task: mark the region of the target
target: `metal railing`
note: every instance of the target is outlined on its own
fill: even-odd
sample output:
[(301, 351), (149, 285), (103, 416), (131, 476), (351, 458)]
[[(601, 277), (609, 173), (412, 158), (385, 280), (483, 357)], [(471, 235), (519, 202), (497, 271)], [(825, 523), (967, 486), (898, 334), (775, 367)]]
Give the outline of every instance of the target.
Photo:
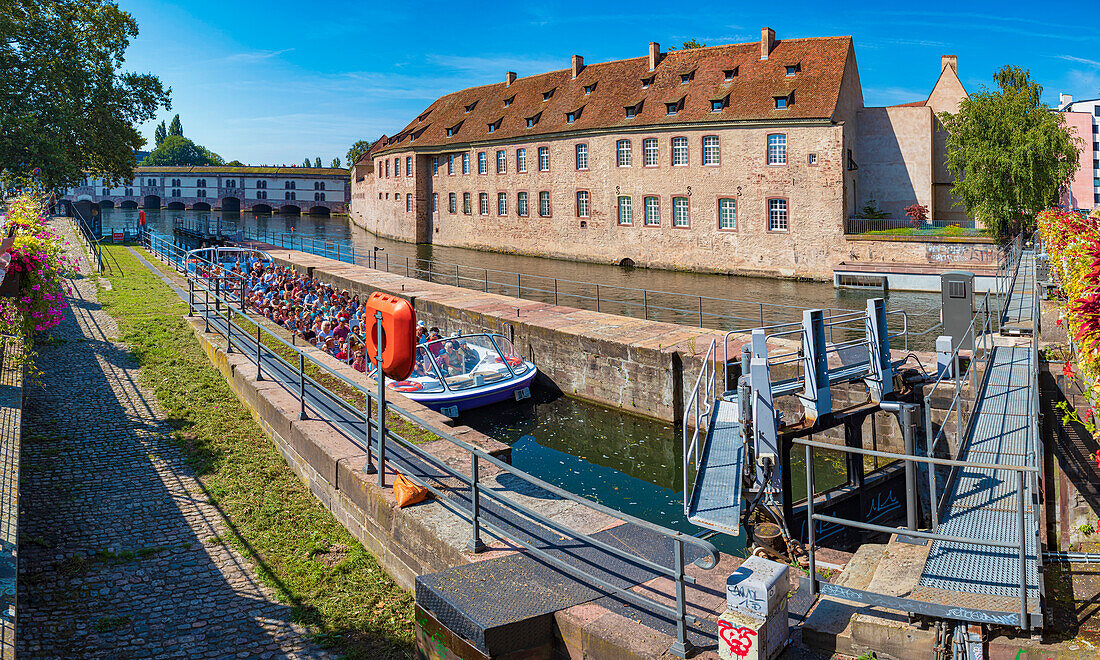
[(76, 233), (86, 250), (98, 273), (102, 273), (104, 269), (102, 254), (102, 248), (98, 237), (94, 236), (90, 226), (75, 205), (70, 205), (76, 217), (76, 221), (70, 216), (70, 224), (74, 226), (74, 233)]
[[(733, 299), (588, 282), (411, 257), (391, 261), (389, 253), (376, 249), (365, 252), (342, 246), (339, 242), (286, 232), (255, 231), (245, 228), (241, 235), (246, 239), (260, 241), (283, 248), (299, 250), (349, 263), (358, 263), (357, 258), (362, 258), (362, 265), (412, 278), (558, 305), (565, 304), (583, 309), (706, 328), (743, 331), (760, 326), (798, 319), (805, 308), (801, 306)], [(826, 312), (839, 313), (851, 310), (825, 307)]]
[[(702, 367), (686, 403), (682, 426), (683, 458), (684, 512), (686, 516), (694, 494), (702, 450), (701, 443), (708, 437), (711, 421), (713, 407), (719, 393), (716, 390), (718, 380), (715, 373), (716, 340), (712, 340), (702, 360)], [(723, 360), (722, 370), (727, 370), (726, 364)], [(727, 379), (723, 373), (723, 384)]]
[(973, 220), (941, 221), (935, 221), (918, 226), (914, 226), (908, 218), (885, 218), (879, 219), (857, 218), (847, 218), (845, 222), (845, 233), (850, 235), (857, 234), (906, 237), (989, 237), (986, 229), (976, 227)]
[[(481, 528), (521, 546), (533, 555), (568, 574), (627, 601), (675, 621), (677, 631), (672, 653), (685, 658), (692, 647), (687, 638), (687, 625), (699, 623), (696, 617), (687, 613), (686, 585), (695, 584), (695, 579), (685, 573), (685, 545), (691, 545), (704, 554), (696, 563), (706, 570), (716, 566), (720, 555), (711, 543), (626, 514), (567, 491), (523, 471), (433, 426), (418, 416), (382, 398), (369, 387), (349, 379), (290, 344), (249, 315), (231, 294), (197, 274), (184, 263), (184, 251), (149, 231), (144, 238), (152, 253), (178, 267), (188, 280), (188, 314), (201, 314), (207, 329), (224, 338), (227, 353), (236, 350), (256, 364), (258, 376), (276, 377), (282, 371), (283, 386), (297, 388), (300, 418), (320, 415), (342, 430), (368, 454), (368, 464), (375, 458), (381, 486), (386, 468), (387, 442), (399, 447), (397, 462), (406, 476), (434, 493), (439, 504), (471, 523), (470, 551), (477, 552), (484, 548), (480, 535)], [(616, 547), (540, 513), (495, 489), (485, 487), (478, 467), (485, 463), (534, 487), (620, 521), (641, 527), (671, 542), (673, 553), (673, 563), (669, 567), (628, 550)], [(515, 518), (517, 527), (524, 524), (549, 529), (558, 534), (592, 546), (617, 558), (643, 568), (674, 581), (675, 603), (671, 605), (606, 581), (585, 566), (565, 561), (509, 531), (481, 512), (480, 498), (484, 498)], [(468, 455), (471, 467), (469, 475), (397, 433), (385, 423), (387, 414), (393, 414), (453, 445)], [(306, 373), (306, 362), (363, 396), (363, 408), (331, 392)], [(297, 355), (297, 365), (262, 345), (264, 338)], [(445, 477), (421, 478), (410, 468), (414, 460)], [(460, 488), (444, 486), (445, 479), (456, 482), (469, 489), (469, 499), (448, 496), (448, 491), (457, 492)], [(352, 422), (326, 410), (316, 402), (325, 402), (360, 421)]]

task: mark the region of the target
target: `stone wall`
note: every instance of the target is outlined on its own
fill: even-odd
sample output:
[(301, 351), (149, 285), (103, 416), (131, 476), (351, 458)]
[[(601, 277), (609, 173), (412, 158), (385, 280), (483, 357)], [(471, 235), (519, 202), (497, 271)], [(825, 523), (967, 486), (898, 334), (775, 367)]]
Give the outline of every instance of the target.
[(22, 345), (18, 340), (6, 339), (0, 341), (0, 660), (14, 660), (16, 647), (16, 631), (17, 601), (19, 492), (21, 423), (23, 385), (22, 364)]
[(860, 209), (873, 198), (880, 209), (890, 214), (892, 218), (905, 218), (905, 207), (914, 204), (924, 205), (933, 211), (933, 119), (931, 109), (923, 106), (912, 107), (864, 108), (858, 114), (859, 165), (858, 204)]

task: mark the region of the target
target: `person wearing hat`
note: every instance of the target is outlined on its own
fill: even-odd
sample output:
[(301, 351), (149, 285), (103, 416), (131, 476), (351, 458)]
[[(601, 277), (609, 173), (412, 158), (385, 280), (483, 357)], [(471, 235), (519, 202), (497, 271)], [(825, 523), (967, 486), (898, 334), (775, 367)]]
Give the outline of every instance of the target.
[(423, 344), (427, 343), (428, 334), (426, 325), (424, 321), (418, 321), (417, 324), (415, 337), (418, 344)]

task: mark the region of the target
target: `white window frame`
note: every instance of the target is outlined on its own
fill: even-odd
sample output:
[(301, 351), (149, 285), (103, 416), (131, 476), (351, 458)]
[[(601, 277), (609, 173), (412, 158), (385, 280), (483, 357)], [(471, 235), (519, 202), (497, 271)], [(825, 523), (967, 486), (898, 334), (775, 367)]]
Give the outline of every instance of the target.
[(655, 167), (659, 166), (659, 142), (657, 138), (645, 138), (643, 141), (643, 164), (647, 167)]
[(478, 197), (479, 201), (479, 215), (485, 216), (489, 216), (488, 199), (488, 192), (480, 192)]
[(785, 198), (770, 198), (767, 200), (768, 214), (768, 231), (779, 232), (789, 232), (789, 211), (788, 200)]
[(577, 217), (582, 218), (590, 218), (590, 193), (586, 190), (580, 190), (576, 192), (576, 207)]
[(631, 141), (627, 139), (617, 140), (616, 146), (617, 164), (618, 167), (632, 167), (632, 148)]
[(477, 156), (478, 168), (478, 175), (488, 175), (488, 169), (487, 152), (478, 152)]
[(527, 173), (527, 152), (526, 148), (517, 148), (516, 153), (517, 173)]
[(538, 157), (539, 171), (544, 171), (542, 172), (550, 171), (550, 166), (549, 147), (538, 147)]
[(643, 198), (644, 212), (645, 213), (644, 222), (645, 226), (660, 226), (660, 200), (658, 196), (646, 196)]
[(718, 230), (736, 230), (737, 226), (736, 221), (736, 198), (718, 198)]
[(498, 192), (498, 216), (507, 216), (507, 192)]
[(496, 174), (506, 174), (506, 167), (507, 159), (505, 150), (497, 150), (496, 155)]
[(462, 153), (462, 174), (466, 175), (470, 174), (470, 156), (468, 152)]
[(539, 191), (539, 211), (540, 217), (552, 217), (552, 209), (549, 191)]
[(623, 226), (629, 226), (633, 225), (632, 210), (632, 199), (630, 196), (622, 195), (617, 198), (617, 208), (618, 212), (617, 217), (618, 225)]
[(682, 136), (671, 137), (671, 166), (685, 166), (690, 164), (688, 144), (687, 138)]
[(527, 217), (529, 212), (528, 203), (528, 193), (525, 191), (519, 191), (517, 194), (517, 215), (521, 217)]
[(775, 133), (767, 135), (767, 164), (773, 166), (786, 165), (788, 153), (787, 150), (787, 135), (782, 133)]
[(690, 209), (689, 198), (685, 196), (677, 196), (672, 198), (672, 227), (677, 228), (686, 228), (690, 227)]
[(708, 135), (702, 137), (703, 165), (720, 165), (720, 141), (718, 135)]
[(575, 161), (577, 171), (584, 170), (588, 170), (588, 143), (579, 143), (575, 145)]

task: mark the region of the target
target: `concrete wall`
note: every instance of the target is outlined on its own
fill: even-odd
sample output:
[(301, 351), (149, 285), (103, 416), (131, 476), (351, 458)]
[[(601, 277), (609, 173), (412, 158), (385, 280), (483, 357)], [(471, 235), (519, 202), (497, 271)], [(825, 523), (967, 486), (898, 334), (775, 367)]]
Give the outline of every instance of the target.
[(924, 106), (905, 106), (882, 108), (863, 108), (858, 114), (859, 171), (859, 205), (860, 209), (873, 197), (878, 207), (895, 218), (906, 218), (904, 208), (915, 203), (933, 208), (933, 122), (931, 109)]

